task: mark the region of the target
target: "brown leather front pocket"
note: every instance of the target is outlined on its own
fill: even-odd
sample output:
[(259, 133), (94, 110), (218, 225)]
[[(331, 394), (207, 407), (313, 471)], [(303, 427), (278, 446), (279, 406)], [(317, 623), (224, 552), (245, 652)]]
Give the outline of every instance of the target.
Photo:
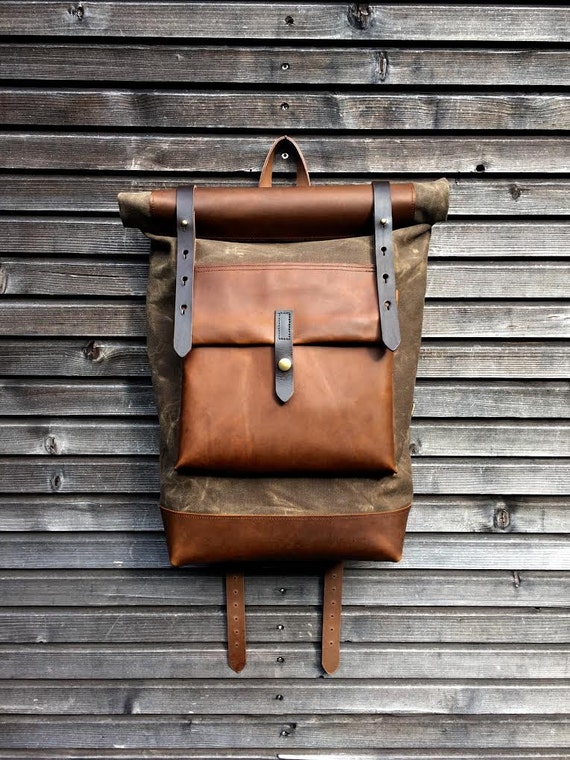
[(392, 383), (393, 353), (377, 345), (295, 345), (294, 351), (295, 393), (285, 405), (275, 395), (273, 350), (271, 346), (199, 346), (194, 348), (184, 361), (178, 468), (249, 474), (276, 473), (303, 474), (383, 473), (395, 471)]

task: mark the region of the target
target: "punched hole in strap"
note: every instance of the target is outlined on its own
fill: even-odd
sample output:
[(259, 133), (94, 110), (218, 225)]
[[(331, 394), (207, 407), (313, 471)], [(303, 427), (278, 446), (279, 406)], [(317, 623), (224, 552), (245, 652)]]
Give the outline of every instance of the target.
[(186, 356), (191, 349), (192, 343), (193, 289), (195, 254), (195, 230), (194, 187), (181, 187), (176, 190), (176, 207), (177, 229), (174, 329), (174, 349), (180, 357)]
[(395, 350), (400, 342), (400, 332), (397, 306), (396, 301), (396, 285), (394, 269), (394, 257), (392, 236), (393, 228), (390, 182), (373, 182), (374, 218), (374, 247), (376, 274), (378, 302), (382, 342), (389, 350)]

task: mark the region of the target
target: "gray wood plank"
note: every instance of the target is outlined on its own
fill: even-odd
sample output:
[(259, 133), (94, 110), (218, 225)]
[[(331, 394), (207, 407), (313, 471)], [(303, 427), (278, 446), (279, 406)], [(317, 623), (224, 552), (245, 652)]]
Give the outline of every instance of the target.
[(570, 685), (553, 681), (539, 681), (499, 683), (495, 681), (489, 683), (473, 681), (426, 683), (339, 679), (301, 683), (294, 678), (265, 679), (252, 689), (246, 682), (207, 679), (159, 681), (143, 680), (129, 680), (124, 685), (110, 680), (85, 683), (74, 681), (57, 684), (41, 681), (0, 681), (0, 704), (3, 714), (48, 715), (118, 715), (122, 714), (159, 715), (194, 713), (205, 715), (227, 714), (229, 704), (239, 704), (240, 714), (247, 715), (257, 714), (286, 715), (292, 713), (369, 715), (387, 713), (394, 715), (414, 714), (509, 715), (564, 715), (570, 711)]
[(553, 380), (557, 378), (567, 379), (570, 359), (570, 347), (565, 343), (551, 341), (547, 342), (517, 341), (472, 341), (464, 343), (457, 341), (438, 341), (422, 340), (418, 370), (418, 378), (434, 378), (452, 377), (457, 380), (461, 378), (503, 378), (507, 379), (522, 378), (532, 379), (547, 378)]
[[(101, 340), (54, 338), (32, 340), (5, 338), (0, 340), (0, 374), (11, 376), (46, 376), (50, 377), (61, 376), (99, 377), (120, 376), (140, 378), (147, 378), (150, 374), (145, 342), (143, 339)], [(536, 354), (540, 344), (529, 348), (530, 362), (539, 377), (540, 373), (539, 367), (542, 363)], [(561, 359), (565, 354), (564, 343), (558, 348), (554, 348), (554, 355)], [(544, 361), (550, 363), (552, 355), (544, 350)], [(526, 362), (521, 359), (521, 363), (524, 367)]]
[[(244, 747), (280, 747), (276, 755), (283, 760), (304, 760), (305, 749), (375, 748), (386, 745), (393, 748), (453, 748), (463, 751), (469, 748), (559, 748), (566, 745), (568, 738), (568, 721), (557, 717), (529, 716), (387, 716), (299, 716), (289, 714), (286, 719), (257, 716), (228, 716), (222, 720), (216, 716), (163, 716), (85, 717), (66, 716), (37, 719), (26, 716), (6, 716), (0, 718), (0, 728), (6, 748), (60, 748), (67, 745), (76, 749), (96, 746), (110, 749), (118, 744), (123, 748), (179, 748)], [(301, 755), (290, 751), (301, 748)]]
[(425, 421), (417, 420), (412, 426), (410, 433), (410, 448), (415, 457), (424, 456), (570, 456), (570, 422), (550, 423), (503, 422), (493, 423), (484, 422), (466, 423), (455, 421), (450, 422), (435, 420)]
[[(408, 532), (436, 533), (448, 531), (452, 526), (454, 533), (562, 533), (568, 530), (568, 511), (566, 497), (511, 497), (504, 499), (494, 497), (476, 496), (463, 497), (439, 495), (435, 497), (417, 495), (408, 524)], [(14, 494), (10, 496), (0, 496), (3, 531), (160, 531), (162, 526), (156, 498), (122, 495), (89, 497), (85, 496), (52, 496), (47, 503), (44, 497)]]
[[(568, 383), (560, 381), (469, 381), (458, 380), (454, 382), (420, 379), (416, 385), (414, 417), (467, 417), (480, 418), (507, 417), (543, 419), (564, 418), (568, 417), (568, 398), (570, 390)], [(83, 381), (74, 379), (46, 380), (31, 378), (10, 378), (0, 381), (0, 415), (7, 416), (58, 415), (139, 416), (156, 415), (153, 390), (149, 382), (129, 379), (112, 379)]]
[[(40, 295), (64, 296), (68, 295), (109, 296), (145, 296), (149, 272), (147, 263), (135, 261), (127, 262), (102, 260), (83, 257), (79, 260), (26, 257), (15, 258), (3, 257), (0, 261), (0, 293), (11, 296)], [(428, 270), (426, 297), (432, 299), (498, 299), (505, 298), (522, 299), (526, 298), (561, 299), (568, 295), (567, 283), (570, 279), (570, 262), (458, 262), (432, 261)], [(495, 255), (501, 256), (499, 245), (494, 247)], [(452, 254), (452, 249), (448, 249), (447, 255)]]
[[(0, 429), (0, 455), (111, 455), (159, 455), (159, 430), (157, 421), (139, 420), (126, 421), (111, 419), (77, 420), (65, 418), (14, 419), (3, 419)], [(570, 422), (553, 421), (545, 422), (508, 421), (504, 422), (418, 420), (411, 426), (410, 448), (414, 457), (435, 456), (495, 457), (499, 456), (532, 457), (570, 457)]]
[[(94, 334), (117, 337), (140, 337), (146, 334), (145, 308), (141, 299), (128, 302), (92, 300), (81, 303), (79, 301), (43, 299), (36, 298), (32, 301), (23, 299), (1, 299), (0, 304), (0, 335), (11, 336), (53, 336), (58, 337), (81, 336), (90, 337)], [(30, 319), (32, 303), (34, 319)]]
[[(425, 644), (351, 644), (343, 642), (341, 663), (335, 677), (370, 679), (528, 679), (565, 679), (570, 669), (570, 653), (567, 645), (539, 645)], [(156, 678), (164, 679), (229, 678), (237, 676), (228, 669), (226, 645), (213, 643), (169, 645), (78, 645), (0, 645), (0, 679), (127, 679)], [(238, 677), (244, 680), (263, 678), (315, 678), (322, 675), (320, 660), (320, 642), (308, 644), (280, 643), (274, 646), (252, 644), (248, 646), (247, 667)]]
[(4, 87), (0, 93), (0, 104), (6, 126), (159, 128), (216, 129), (241, 129), (245, 123), (251, 129), (271, 130), (277, 127), (284, 132), (296, 129), (327, 130), (438, 130), (498, 130), (502, 131), (539, 129), (543, 131), (568, 129), (570, 125), (566, 97), (556, 94), (507, 94), (391, 93), (309, 93), (301, 91), (273, 92), (224, 92), (172, 90), (165, 91), (144, 89), (122, 90), (19, 88)]
[[(545, 338), (554, 339), (570, 337), (570, 307), (564, 302), (477, 302), (463, 301), (459, 303), (447, 302), (443, 303), (427, 302), (424, 312), (423, 331), (424, 338), (500, 338), (514, 339)], [(62, 337), (83, 336), (91, 338), (94, 334), (100, 337), (141, 337), (145, 335), (145, 309), (141, 299), (125, 301), (93, 299), (83, 302), (70, 300), (44, 299), (37, 297), (33, 299), (34, 320), (30, 320), (30, 300), (14, 298), (0, 300), (0, 336), (47, 336)]]
[[(257, 179), (272, 136), (228, 135), (138, 135), (87, 133), (24, 133), (16, 131), (6, 131), (0, 135), (0, 168), (9, 170), (30, 169), (34, 171), (69, 169), (76, 173), (89, 170), (144, 172), (160, 171), (181, 172), (233, 172)], [(457, 173), (470, 175), (503, 172), (525, 175), (532, 173), (561, 175), (570, 172), (570, 163), (566, 141), (561, 137), (533, 137), (526, 135), (506, 137), (471, 136), (453, 137), (430, 135), (428, 150), (425, 137), (358, 137), (358, 151), (354, 150), (354, 137), (316, 137), (303, 135), (299, 141), (311, 169), (314, 173), (399, 173), (450, 175)]]
[[(569, 527), (568, 501), (566, 496), (554, 497), (511, 496), (503, 498), (493, 496), (419, 495), (415, 497), (407, 528), (409, 533), (445, 533), (451, 530), (455, 533), (525, 533), (538, 534), (566, 533)], [(1, 530), (9, 531), (161, 531), (162, 527), (157, 498), (137, 495), (52, 495), (48, 500), (43, 496), (24, 494), (0, 495)]]
[(568, 80), (568, 59), (564, 51), (522, 48), (518, 50), (423, 48), (410, 49), (394, 47), (378, 48), (260, 47), (240, 47), (143, 44), (22, 44), (15, 41), (0, 45), (0, 77), (7, 79), (54, 80), (73, 81), (88, 80), (105, 81), (218, 83), (288, 85), (302, 84), (389, 85), (483, 85), (564, 86)]
[(144, 383), (128, 380), (117, 380), (83, 383), (75, 381), (46, 381), (21, 379), (0, 381), (3, 399), (1, 410), (3, 415), (13, 414), (20, 415), (24, 413), (28, 415), (36, 414), (45, 415), (51, 409), (61, 415), (83, 415), (87, 414), (110, 415), (156, 415), (156, 407), (152, 388), (147, 379)]
[[(539, 570), (490, 571), (454, 570), (408, 570), (404, 568), (375, 564), (373, 569), (360, 567), (361, 563), (347, 562), (343, 595), (343, 606), (372, 607), (380, 604), (401, 607), (455, 607), (465, 609), (496, 607), (522, 609), (567, 608), (567, 573)], [(73, 608), (105, 606), (109, 608), (151, 606), (162, 610), (166, 607), (188, 608), (195, 612), (197, 606), (219, 607), (224, 604), (223, 573), (219, 569), (183, 568), (129, 569), (125, 571), (100, 569), (62, 570), (1, 570), (3, 606), (25, 608), (49, 605)], [(286, 565), (276, 568), (274, 563), (248, 576), (246, 593), (249, 603), (272, 608), (261, 613), (286, 611), (290, 614), (292, 605), (321, 605), (321, 567), (310, 568)], [(287, 620), (283, 612), (280, 622), (286, 624)]]
[[(0, 536), (0, 567), (7, 569), (57, 569), (165, 568), (169, 566), (165, 541), (162, 533), (71, 533), (41, 533), (25, 534), (7, 533)], [(430, 534), (426, 536), (411, 533), (406, 540), (404, 555), (399, 566), (405, 569), (536, 570), (570, 570), (570, 549), (563, 536)], [(374, 567), (388, 565), (391, 563), (374, 563)]]
[[(559, 221), (543, 222), (536, 221), (506, 222), (450, 222), (435, 225), (431, 236), (429, 253), (430, 259), (445, 258), (513, 258), (520, 259), (549, 258), (567, 255), (570, 235), (570, 226)], [(428, 272), (432, 273), (439, 262), (430, 261)], [(500, 261), (487, 264), (491, 269)]]
[[(570, 345), (561, 341), (484, 341), (480, 342), (438, 341), (426, 339), (422, 341), (418, 371), (419, 378), (447, 378), (464, 379), (481, 378), (504, 379), (567, 379), (570, 362)], [(119, 376), (140, 378), (150, 376), (145, 344), (141, 339), (128, 340), (96, 339), (92, 340), (59, 338), (30, 340), (6, 338), (0, 340), (0, 374), (8, 376), (56, 376), (100, 377)]]
[[(226, 642), (225, 614), (221, 607), (183, 609), (148, 606), (136, 609), (100, 607), (96, 608), (64, 609), (41, 607), (0, 610), (0, 642), (17, 644), (106, 643), (157, 643), (163, 646), (170, 643)], [(568, 610), (545, 609), (457, 608), (447, 609), (439, 607), (398, 609), (378, 606), (363, 608), (345, 606), (342, 613), (342, 641), (354, 643), (386, 642), (493, 643), (506, 640), (513, 644), (567, 644), (570, 622)], [(304, 608), (287, 607), (286, 616), (281, 609), (263, 608), (247, 605), (247, 638), (250, 643), (317, 642), (321, 634), (321, 615), (318, 607)], [(15, 701), (13, 711), (19, 712)]]
[[(414, 489), (417, 494), (566, 495), (570, 474), (570, 459), (522, 458), (485, 458), (425, 457), (415, 459), (413, 463)], [(144, 456), (118, 457), (59, 457), (55, 459), (30, 456), (26, 457), (0, 457), (0, 479), (4, 493), (136, 493), (158, 492), (159, 488), (157, 457)]]
[[(46, 257), (43, 262), (26, 255), (20, 264), (29, 263), (39, 267), (65, 263), (71, 267), (96, 267), (98, 256), (99, 266), (116, 267), (119, 278), (128, 262), (126, 257), (139, 266), (147, 260), (151, 243), (136, 229), (125, 229), (117, 217), (59, 218), (36, 215), (30, 217), (6, 216), (0, 218), (0, 249), (6, 256), (5, 266), (16, 266), (22, 254), (50, 254), (55, 257), (73, 255), (78, 260), (61, 262)], [(568, 258), (568, 244), (570, 237), (570, 224), (566, 221), (481, 221), (454, 221), (434, 225), (430, 243), (430, 271), (437, 272), (437, 267), (448, 263), (431, 259), (472, 259), (509, 258), (530, 261), (530, 265), (546, 267), (552, 262), (541, 262), (543, 258)], [(479, 266), (492, 270), (494, 266), (509, 266), (510, 262), (479, 262)], [(118, 212), (115, 197), (113, 211)], [(44, 276), (50, 273), (41, 271)]]
[[(110, 750), (82, 749), (38, 750), (18, 750), (16, 755), (13, 750), (0, 750), (0, 760), (12, 760), (16, 757), (22, 760), (148, 760), (238, 760), (277, 760), (308, 760), (378, 760), (378, 754), (376, 750), (356, 749), (345, 750), (341, 749), (329, 750), (307, 749), (280, 751), (276, 749), (184, 749), (115, 749)], [(477, 750), (461, 749), (419, 749), (420, 754), (413, 750), (406, 749), (402, 750), (394, 749), (383, 751), (382, 760), (567, 760), (567, 752), (545, 749), (478, 749)]]
[[(80, 212), (117, 213), (116, 194), (123, 190), (144, 190), (188, 184), (235, 187), (256, 185), (254, 176), (238, 178), (225, 174), (196, 174), (190, 170), (185, 176), (137, 173), (114, 175), (66, 175), (20, 174), (8, 172), (4, 175), (4, 192), (0, 200), (0, 209), (7, 211), (31, 211), (35, 214), (49, 212)], [(450, 201), (450, 219), (457, 215), (474, 217), (527, 216), (555, 215), (570, 216), (570, 205), (568, 201), (568, 184), (565, 180), (524, 177), (507, 179), (486, 179), (484, 175), (476, 178), (456, 177), (452, 182)], [(360, 184), (363, 180), (360, 176), (316, 175), (312, 172), (313, 184)], [(502, 229), (516, 235), (517, 226), (510, 228), (509, 221), (498, 225), (488, 225), (486, 229), (493, 228), (493, 234), (501, 234)], [(535, 222), (525, 226), (525, 232), (531, 234), (535, 227)], [(558, 222), (550, 222), (553, 237), (558, 229)], [(438, 235), (448, 229), (449, 224), (436, 228)], [(393, 173), (388, 179), (396, 181), (402, 177)], [(502, 243), (503, 251), (508, 245), (507, 237)], [(418, 169), (418, 178), (424, 170)], [(540, 242), (534, 239), (533, 245)], [(2, 228), (0, 219), (0, 236)]]
[(204, 2), (178, 2), (178, 13), (173, 14), (168, 4), (161, 2), (130, 2), (127, 14), (119, 0), (82, 6), (80, 13), (53, 0), (4, 0), (0, 23), (0, 34), (84, 37), (151, 37), (295, 40), (300, 39), (337, 40), (445, 40), (506, 42), (525, 41), (566, 41), (570, 22), (568, 11), (565, 7), (473, 4), (464, 5), (432, 4), (391, 4), (373, 7), (371, 15), (358, 24), (343, 3), (272, 3), (261, 10), (258, 3), (217, 3), (215, 23), (210, 23), (211, 6)]

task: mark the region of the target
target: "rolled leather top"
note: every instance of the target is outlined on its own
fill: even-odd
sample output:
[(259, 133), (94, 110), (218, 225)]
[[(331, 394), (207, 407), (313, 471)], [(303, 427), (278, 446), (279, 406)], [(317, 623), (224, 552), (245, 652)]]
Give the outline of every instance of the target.
[[(259, 240), (270, 241), (295, 241), (317, 239), (333, 239), (371, 234), (373, 222), (373, 193), (371, 184), (343, 185), (281, 187), (196, 187), (195, 196), (196, 232), (198, 237), (239, 241)], [(136, 226), (149, 233), (176, 236), (176, 189), (156, 189), (149, 193), (119, 193), (122, 220), (125, 226)], [(416, 204), (414, 183), (390, 183), (394, 228), (413, 225)]]

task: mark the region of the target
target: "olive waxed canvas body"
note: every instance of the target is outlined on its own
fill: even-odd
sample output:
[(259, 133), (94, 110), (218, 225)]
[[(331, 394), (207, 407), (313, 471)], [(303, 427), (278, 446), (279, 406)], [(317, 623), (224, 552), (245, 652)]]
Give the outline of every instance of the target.
[[(401, 556), (407, 518), (413, 495), (408, 437), (422, 325), (428, 246), (432, 224), (447, 217), (448, 182), (384, 184), (389, 207), (378, 208), (379, 190), (371, 185), (311, 186), (299, 146), (287, 138), (298, 163), (297, 187), (271, 187), (272, 156), (283, 138), (275, 143), (266, 159), (259, 188), (196, 188), (188, 196), (174, 190), (119, 194), (122, 223), (140, 228), (151, 240), (147, 302), (148, 350), (161, 430), (160, 503), (171, 561), (175, 566), (208, 562), (240, 563), (255, 560), (321, 560), (333, 566), (325, 578), (325, 606), (335, 611), (323, 667), (331, 673), (337, 666), (342, 559), (398, 560)], [(230, 664), (238, 671), (246, 664), (242, 577), (239, 571), (228, 577), (228, 604), (234, 599), (234, 627), (228, 617)], [(175, 351), (177, 322), (185, 319), (189, 347)], [(395, 322), (399, 337), (386, 338), (388, 321)], [(382, 288), (395, 277), (393, 294), (387, 297)], [(393, 270), (384, 268), (383, 257), (390, 254)], [(182, 208), (181, 198), (190, 199), (190, 206)]]

